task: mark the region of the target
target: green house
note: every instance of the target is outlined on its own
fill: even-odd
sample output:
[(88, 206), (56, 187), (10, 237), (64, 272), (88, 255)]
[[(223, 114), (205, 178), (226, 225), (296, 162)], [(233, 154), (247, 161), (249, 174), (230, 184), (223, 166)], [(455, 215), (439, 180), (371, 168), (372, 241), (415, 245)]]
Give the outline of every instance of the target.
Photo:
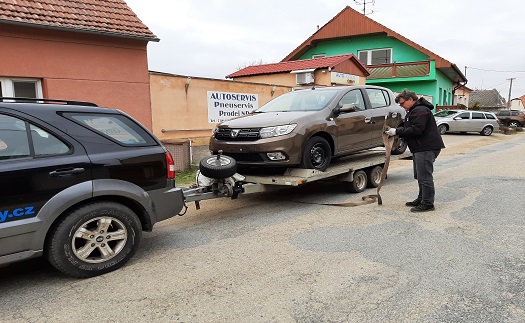
[(426, 98), (435, 105), (453, 105), (454, 92), (466, 84), (467, 80), (457, 66), (434, 53), (382, 25), (347, 6), (333, 18), (286, 57), (283, 61), (291, 61), (353, 53), (365, 64), (371, 74), (365, 83), (387, 87), (394, 92), (399, 92), (406, 88)]

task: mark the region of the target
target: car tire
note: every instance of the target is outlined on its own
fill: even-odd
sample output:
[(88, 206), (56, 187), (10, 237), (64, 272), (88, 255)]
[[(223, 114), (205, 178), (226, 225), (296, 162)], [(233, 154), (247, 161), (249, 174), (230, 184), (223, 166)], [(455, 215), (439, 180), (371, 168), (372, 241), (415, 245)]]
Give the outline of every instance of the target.
[(310, 169), (314, 169), (322, 171), (326, 170), (330, 164), (332, 154), (330, 145), (327, 140), (319, 136), (315, 136), (310, 138), (304, 148), (301, 161), (301, 168)]
[(229, 156), (223, 155), (213, 155), (204, 158), (200, 161), (199, 166), (200, 171), (204, 176), (215, 179), (222, 179), (230, 177), (234, 175), (237, 171), (237, 163), (235, 159)]
[(510, 127), (520, 127), (520, 123), (517, 121), (510, 121), (508, 125)]
[(381, 166), (376, 166), (374, 167), (369, 168), (366, 170), (367, 180), (367, 187), (370, 188), (377, 188), (381, 182), (381, 178), (383, 169)]
[(493, 130), (493, 128), (489, 126), (485, 126), (480, 133), (481, 135), (486, 136), (490, 136), (492, 134)]
[(345, 188), (345, 190), (351, 193), (359, 193), (365, 190), (368, 182), (367, 175), (364, 170), (359, 170), (354, 172), (353, 177), (353, 181), (351, 182), (343, 182), (343, 184)]
[(444, 135), (448, 130), (448, 126), (444, 124), (442, 124), (438, 126), (438, 130), (441, 135)]
[(48, 235), (45, 251), (46, 258), (52, 266), (66, 275), (78, 278), (87, 278), (103, 274), (120, 268), (134, 255), (140, 243), (142, 232), (141, 222), (135, 213), (129, 208), (121, 204), (112, 202), (96, 202), (81, 206), (67, 213), (53, 228)]
[(391, 152), (392, 155), (399, 155), (403, 154), (406, 150), (407, 148), (407, 144), (405, 139), (398, 136), (396, 136), (394, 140)]

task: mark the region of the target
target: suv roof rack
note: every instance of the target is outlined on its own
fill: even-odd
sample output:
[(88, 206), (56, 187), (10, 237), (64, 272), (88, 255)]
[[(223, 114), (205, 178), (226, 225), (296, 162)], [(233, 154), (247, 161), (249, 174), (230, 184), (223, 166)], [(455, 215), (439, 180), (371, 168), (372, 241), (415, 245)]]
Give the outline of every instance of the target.
[[(29, 102), (40, 103), (44, 104), (47, 103), (59, 103), (69, 105), (75, 105), (88, 106), (97, 107), (99, 106), (94, 103), (84, 101), (62, 100), (58, 99), (40, 98), (35, 98), (15, 97), (0, 97), (0, 102), (7, 102), (12, 101), (12, 103), (25, 103)], [(8, 100), (10, 101), (5, 101)]]

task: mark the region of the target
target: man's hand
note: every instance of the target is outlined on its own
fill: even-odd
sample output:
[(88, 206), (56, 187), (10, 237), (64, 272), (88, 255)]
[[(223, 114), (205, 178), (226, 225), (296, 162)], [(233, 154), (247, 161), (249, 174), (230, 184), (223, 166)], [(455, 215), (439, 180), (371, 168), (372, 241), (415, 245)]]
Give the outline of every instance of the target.
[(396, 129), (394, 128), (387, 128), (389, 129), (385, 130), (385, 134), (387, 134), (388, 136), (392, 136), (391, 137), (396, 135)]

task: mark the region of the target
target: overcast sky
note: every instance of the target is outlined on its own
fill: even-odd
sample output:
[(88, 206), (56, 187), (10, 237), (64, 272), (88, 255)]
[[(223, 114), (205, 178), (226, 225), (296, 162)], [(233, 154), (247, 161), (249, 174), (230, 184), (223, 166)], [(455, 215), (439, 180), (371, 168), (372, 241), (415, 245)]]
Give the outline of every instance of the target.
[[(361, 12), (363, 7), (352, 0), (266, 0), (260, 1), (228, 0), (126, 0), (127, 4), (161, 41), (157, 43), (151, 41), (148, 46), (149, 70), (183, 75), (223, 79), (240, 68), (257, 62), (270, 63), (279, 62), (316, 31), (318, 25), (322, 27), (348, 5)], [(484, 0), (436, 0), (432, 1), (410, 0), (376, 0), (374, 4), (368, 0), (367, 13), (373, 10), (369, 17), (453, 63), (465, 74), (466, 65), (467, 86), (472, 89), (497, 89), (504, 98), (508, 97), (510, 78), (515, 78), (512, 87), (512, 99), (525, 94), (525, 22), (522, 17), (525, 12), (525, 1), (515, 0), (488, 1)]]

